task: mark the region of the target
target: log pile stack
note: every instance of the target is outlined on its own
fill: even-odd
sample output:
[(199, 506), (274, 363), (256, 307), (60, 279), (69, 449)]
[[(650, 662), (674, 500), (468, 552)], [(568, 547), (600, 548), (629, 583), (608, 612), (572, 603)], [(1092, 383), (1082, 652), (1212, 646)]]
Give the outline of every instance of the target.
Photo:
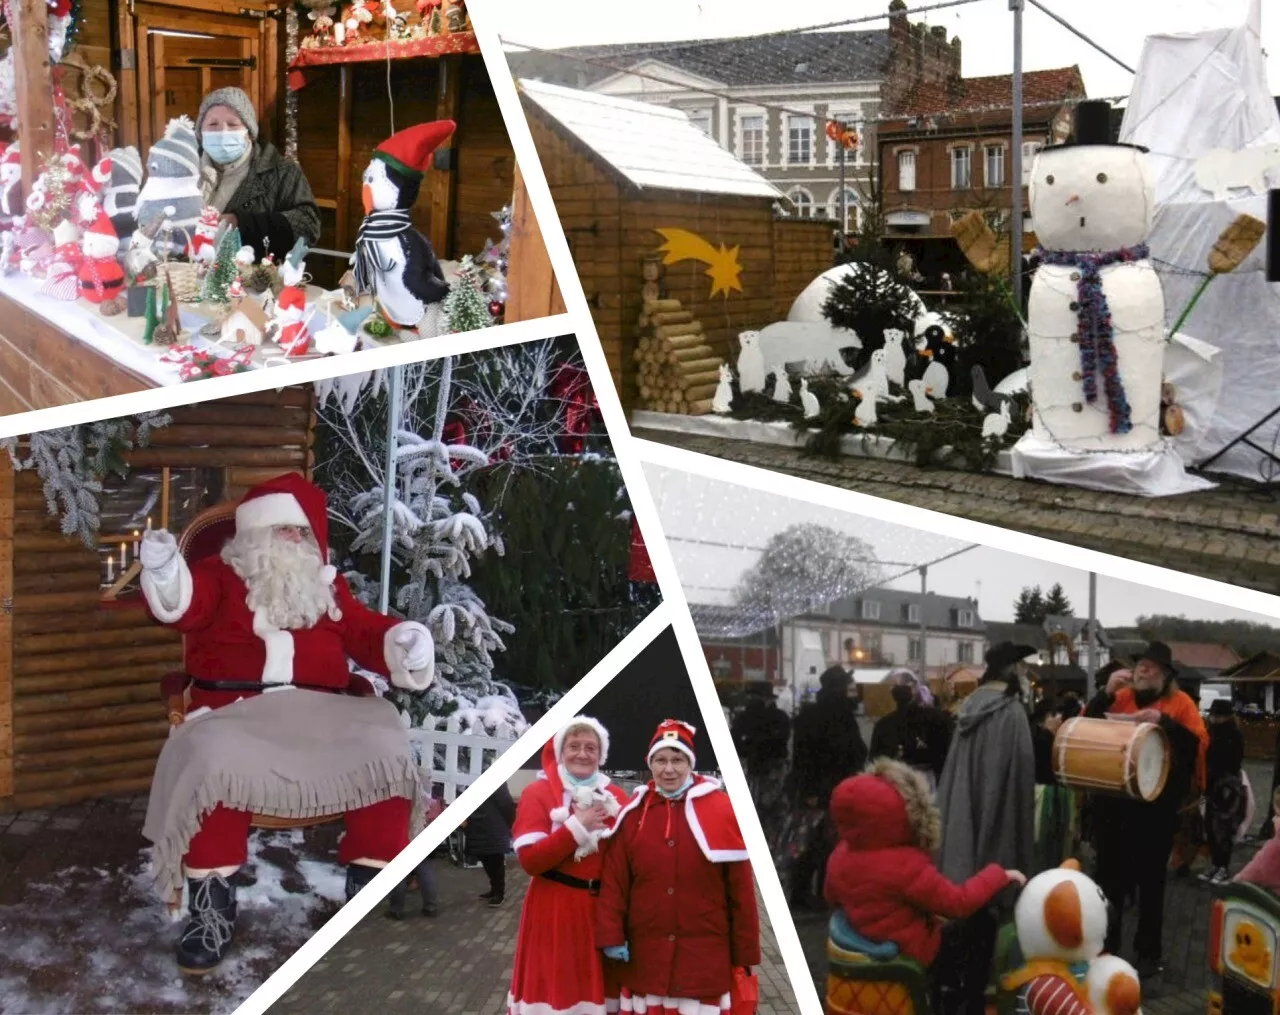
[(659, 261), (648, 259), (644, 266), (645, 285), (639, 323), (641, 334), (634, 356), (638, 367), (638, 387), (641, 408), (660, 412), (699, 415), (710, 411), (723, 359), (710, 343), (701, 324), (679, 299), (660, 298), (658, 279), (661, 269)]

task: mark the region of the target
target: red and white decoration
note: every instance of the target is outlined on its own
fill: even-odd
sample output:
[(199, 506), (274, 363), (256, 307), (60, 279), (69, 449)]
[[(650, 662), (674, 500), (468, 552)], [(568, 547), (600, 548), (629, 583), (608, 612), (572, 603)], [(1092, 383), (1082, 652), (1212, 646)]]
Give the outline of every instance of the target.
[(80, 294), (91, 302), (100, 304), (121, 294), (125, 283), (124, 273), (117, 259), (119, 241), (111, 221), (104, 211), (98, 209), (96, 218), (82, 236), (81, 247), (84, 257), (78, 272)]

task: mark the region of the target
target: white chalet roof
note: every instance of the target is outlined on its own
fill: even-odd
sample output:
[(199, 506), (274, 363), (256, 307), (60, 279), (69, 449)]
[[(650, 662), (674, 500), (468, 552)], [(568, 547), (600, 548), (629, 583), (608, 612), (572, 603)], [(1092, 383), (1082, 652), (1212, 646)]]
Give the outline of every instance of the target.
[(638, 187), (770, 198), (783, 196), (772, 184), (693, 125), (680, 110), (521, 78), (519, 88), (535, 104), (626, 179)]

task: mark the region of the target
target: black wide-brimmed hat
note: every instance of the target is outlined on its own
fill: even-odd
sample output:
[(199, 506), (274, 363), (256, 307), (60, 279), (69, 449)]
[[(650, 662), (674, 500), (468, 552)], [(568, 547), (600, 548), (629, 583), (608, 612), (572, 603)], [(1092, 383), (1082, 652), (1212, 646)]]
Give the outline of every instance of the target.
[(1030, 656), (1037, 654), (1038, 650), (1033, 646), (1005, 641), (992, 646), (984, 656), (984, 660), (989, 670), (1001, 670)]
[(1135, 659), (1135, 663), (1145, 659), (1157, 663), (1168, 675), (1173, 676), (1177, 675), (1178, 669), (1169, 646), (1163, 642), (1151, 641), (1144, 651)]
[(1230, 699), (1224, 698), (1217, 698), (1210, 704), (1209, 713), (1210, 717), (1219, 716), (1224, 716), (1229, 717), (1234, 716), (1234, 704)]
[(1144, 146), (1120, 142), (1112, 140), (1111, 124), (1112, 110), (1110, 103), (1104, 100), (1083, 100), (1078, 103), (1074, 110), (1072, 136), (1066, 141), (1059, 144), (1046, 146), (1041, 150), (1045, 151), (1084, 146), (1102, 146), (1132, 148), (1145, 153), (1149, 150)]

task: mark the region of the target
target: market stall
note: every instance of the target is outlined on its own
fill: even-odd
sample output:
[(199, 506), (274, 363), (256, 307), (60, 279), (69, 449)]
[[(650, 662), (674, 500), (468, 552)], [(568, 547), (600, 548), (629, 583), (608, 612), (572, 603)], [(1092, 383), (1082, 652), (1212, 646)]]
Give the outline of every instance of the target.
[[(0, 0), (0, 22), (12, 44), (0, 35), (0, 413), (16, 412), (488, 326), (562, 310), (536, 221), (528, 209), (503, 121), (463, 4), (454, 0), (353, 1), (339, 6), (287, 0), (129, 2), (121, 0)], [(226, 86), (244, 90), (256, 119), (256, 140), (299, 164), (320, 215), (318, 239), (293, 250), (233, 243), (235, 222), (223, 220), (200, 189), (199, 109), (206, 94)], [(362, 173), (381, 164), (398, 165), (415, 177), (413, 188), (393, 194), (386, 215), (407, 213), (407, 235), (425, 255), (432, 286), (409, 319), (387, 310), (385, 278), (351, 269), (362, 223), (374, 215), (361, 202)], [(148, 321), (146, 287), (154, 290), (159, 332)], [(528, 296), (507, 307), (509, 267), (512, 284)], [(237, 314), (253, 319), (249, 329), (221, 326)], [(432, 122), (441, 126), (425, 143), (414, 134)], [(420, 158), (420, 166), (396, 162), (408, 151)]]

